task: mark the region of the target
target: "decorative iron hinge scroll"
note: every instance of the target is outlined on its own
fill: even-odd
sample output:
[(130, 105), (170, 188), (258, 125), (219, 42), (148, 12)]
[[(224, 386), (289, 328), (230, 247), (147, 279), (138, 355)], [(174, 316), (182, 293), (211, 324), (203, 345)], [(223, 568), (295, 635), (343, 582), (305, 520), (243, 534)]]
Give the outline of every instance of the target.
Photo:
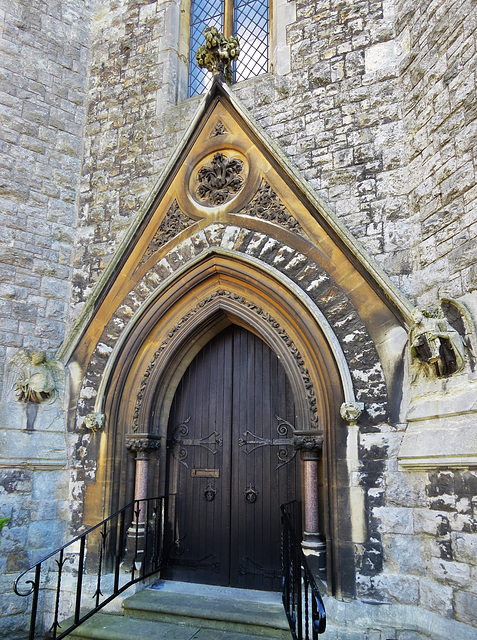
[[(294, 447), (294, 427), (287, 421), (275, 415), (278, 422), (277, 429), (279, 436), (278, 438), (264, 438), (247, 430), (243, 434), (239, 441), (239, 446), (244, 448), (245, 453), (248, 455), (258, 448), (265, 446), (274, 446), (278, 447), (277, 455), (279, 463), (276, 468), (277, 469), (291, 461), (296, 456), (296, 450)], [(290, 429), (290, 436), (287, 434)]]
[(223, 441), (219, 433), (215, 430), (207, 436), (203, 438), (190, 439), (185, 437), (190, 434), (188, 424), (191, 418), (190, 415), (186, 420), (175, 427), (171, 440), (168, 445), (174, 457), (187, 468), (190, 468), (186, 461), (188, 455), (188, 451), (186, 447), (205, 447), (211, 454), (216, 455), (218, 447), (223, 445)]

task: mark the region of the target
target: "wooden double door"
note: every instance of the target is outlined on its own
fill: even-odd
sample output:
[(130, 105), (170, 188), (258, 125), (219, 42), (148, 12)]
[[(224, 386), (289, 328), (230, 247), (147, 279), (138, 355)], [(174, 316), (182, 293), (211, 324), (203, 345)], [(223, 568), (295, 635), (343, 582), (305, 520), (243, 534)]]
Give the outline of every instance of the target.
[(201, 350), (187, 370), (176, 392), (170, 416), (168, 442), (168, 515), (166, 535), (167, 566), (163, 575), (170, 579), (247, 588), (273, 590), (280, 590), (280, 504), (299, 497), (299, 457), (292, 446), (294, 413), (292, 393), (284, 369), (274, 352), (257, 336), (238, 326), (232, 325), (219, 334)]

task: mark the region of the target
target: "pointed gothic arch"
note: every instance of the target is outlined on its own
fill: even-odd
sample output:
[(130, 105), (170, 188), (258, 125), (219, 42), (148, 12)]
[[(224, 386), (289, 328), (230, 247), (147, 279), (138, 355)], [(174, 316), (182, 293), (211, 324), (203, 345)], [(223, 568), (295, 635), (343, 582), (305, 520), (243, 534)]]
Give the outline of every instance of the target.
[[(293, 426), (298, 430), (319, 430), (325, 433), (324, 464), (326, 495), (322, 492), (321, 516), (334, 557), (340, 557), (340, 545), (351, 542), (351, 532), (344, 522), (338, 524), (336, 514), (346, 509), (344, 496), (338, 497), (336, 467), (327, 460), (347, 457), (342, 435), (337, 427), (341, 421), (338, 410), (345, 399), (350, 400), (348, 379), (342, 385), (340, 368), (319, 320), (298, 296), (297, 292), (253, 264), (213, 252), (178, 277), (161, 296), (157, 296), (137, 319), (126, 340), (117, 350), (114, 366), (110, 369), (101, 404), (95, 407), (108, 415), (106, 434), (108, 446), (104, 460), (100, 460), (97, 475), (103, 478), (107, 509), (110, 513), (133, 497), (134, 461), (124, 446), (128, 435), (147, 433), (160, 439), (161, 446), (149, 475), (150, 495), (164, 490), (166, 473), (167, 428), (172, 400), (184, 372), (201, 349), (227, 326), (234, 324), (245, 328), (263, 340), (278, 357), (285, 370), (292, 389), (296, 410)], [(342, 356), (341, 371), (346, 366)], [(348, 384), (348, 396), (343, 390)]]
[[(159, 182), (104, 273), (63, 350), (70, 367), (70, 430), (80, 432), (86, 416), (97, 411), (105, 415), (105, 431), (91, 443), (94, 472), (88, 471), (83, 504), (78, 507), (83, 517), (95, 522), (133, 498), (134, 459), (126, 447), (128, 436), (147, 435), (162, 443), (148, 474), (152, 494), (164, 487), (167, 426), (172, 399), (184, 371), (203, 346), (227, 326), (234, 323), (257, 335), (279, 358), (289, 379), (296, 407), (295, 429), (323, 433), (323, 486), (316, 509), (320, 510), (329, 550), (328, 575), (333, 593), (351, 598), (355, 592), (354, 567), (357, 546), (366, 552), (367, 518), (363, 489), (356, 481), (358, 440), (357, 426), (346, 424), (339, 412), (343, 400), (366, 403), (365, 427), (372, 430), (392, 412), (393, 383), (401, 362), (410, 305), (265, 136), (224, 86), (214, 84)], [(215, 194), (215, 176), (228, 176)]]

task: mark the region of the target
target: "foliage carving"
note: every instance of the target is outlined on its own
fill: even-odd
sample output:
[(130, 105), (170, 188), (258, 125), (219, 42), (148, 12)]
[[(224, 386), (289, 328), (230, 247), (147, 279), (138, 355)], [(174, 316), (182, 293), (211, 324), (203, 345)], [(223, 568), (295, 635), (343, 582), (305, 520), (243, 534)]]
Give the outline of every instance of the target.
[(200, 184), (197, 190), (197, 196), (202, 200), (208, 200), (213, 206), (217, 206), (225, 202), (242, 189), (244, 183), (243, 179), (240, 175), (243, 169), (243, 162), (236, 158), (229, 159), (222, 153), (218, 152), (214, 156), (210, 165), (206, 165), (201, 168), (198, 173), (197, 178)]
[(204, 29), (204, 34), (206, 42), (197, 49), (196, 58), (199, 68), (205, 68), (216, 76), (223, 76), (229, 85), (233, 82), (233, 77), (231, 63), (237, 59), (240, 52), (240, 48), (238, 38), (234, 36), (226, 37), (213, 26), (209, 26)]
[(300, 235), (304, 235), (303, 231), (299, 223), (289, 212), (285, 206), (278, 197), (276, 193), (264, 179), (261, 185), (253, 199), (239, 213), (248, 215), (281, 225), (288, 230)]

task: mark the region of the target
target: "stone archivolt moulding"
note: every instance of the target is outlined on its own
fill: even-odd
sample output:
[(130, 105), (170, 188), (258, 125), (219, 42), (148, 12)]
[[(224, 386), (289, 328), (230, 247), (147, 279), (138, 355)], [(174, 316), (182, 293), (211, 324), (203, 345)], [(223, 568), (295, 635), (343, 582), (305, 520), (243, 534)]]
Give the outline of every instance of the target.
[[(277, 270), (292, 280), (298, 288), (302, 289), (328, 320), (343, 354), (343, 359), (353, 379), (350, 383), (360, 398), (366, 398), (369, 414), (375, 418), (385, 415), (386, 387), (382, 370), (375, 349), (363, 323), (353, 306), (330, 276), (320, 267), (306, 256), (273, 238), (241, 227), (216, 224), (202, 230), (198, 230), (194, 236), (186, 239), (174, 248), (174, 262), (168, 262), (166, 257), (153, 264), (117, 309), (105, 327), (91, 358), (84, 377), (78, 408), (78, 421), (82, 421), (85, 414), (102, 410), (101, 378), (107, 379), (105, 354), (112, 353), (116, 344), (120, 344), (122, 339), (140, 316), (146, 297), (161, 289), (161, 284), (175, 277), (174, 273), (186, 264), (213, 250), (226, 249), (228, 256), (232, 250), (239, 260), (242, 253), (262, 262), (264, 270)], [(361, 356), (356, 359), (357, 348)], [(130, 314), (132, 304), (135, 314)]]
[(140, 389), (137, 396), (133, 419), (132, 431), (137, 432), (139, 428), (139, 419), (143, 397), (151, 377), (152, 370), (156, 365), (158, 358), (167, 348), (182, 327), (194, 317), (198, 311), (219, 298), (226, 298), (246, 307), (254, 312), (269, 324), (284, 342), (296, 363), (306, 390), (311, 423), (311, 428), (316, 429), (318, 425), (317, 408), (316, 398), (313, 383), (310, 377), (309, 371), (305, 364), (299, 351), (287, 333), (272, 316), (255, 303), (246, 300), (241, 296), (225, 290), (219, 290), (206, 298), (184, 315), (168, 334), (154, 354), (142, 379)]

